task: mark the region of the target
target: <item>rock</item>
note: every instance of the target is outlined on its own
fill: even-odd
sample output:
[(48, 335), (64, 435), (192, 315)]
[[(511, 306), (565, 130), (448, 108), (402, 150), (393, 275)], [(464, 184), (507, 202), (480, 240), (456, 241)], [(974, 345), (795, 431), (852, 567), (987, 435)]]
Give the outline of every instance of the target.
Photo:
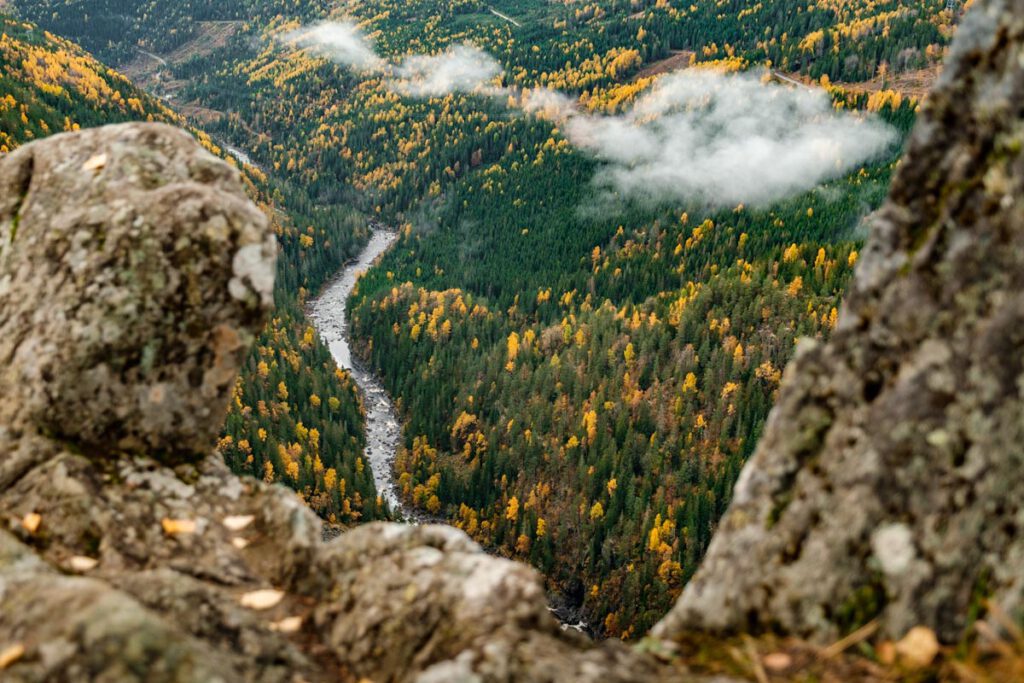
[(171, 460), (206, 453), (222, 424), (230, 390), (255, 328), (271, 303), (276, 248), (264, 215), (246, 198), (238, 172), (196, 146), (185, 132), (163, 125), (126, 125), (55, 136), (7, 154), (0, 171), (0, 362), (0, 423), (15, 431), (36, 430), (73, 441), (82, 450), (101, 457), (118, 452), (144, 453)]
[(878, 617), (884, 634), (896, 640), (914, 626), (930, 627), (944, 643), (957, 642), (965, 632), (970, 605), (987, 596), (1011, 615), (1024, 608), (1024, 510), (1020, 493), (1024, 488), (1024, 55), (1024, 0), (976, 2), (961, 28), (938, 85), (925, 104), (887, 202), (876, 218), (833, 337), (826, 345), (804, 344), (786, 371), (778, 401), (756, 451), (739, 478), (731, 504), (701, 566), (674, 609), (654, 630), (661, 637), (673, 637), (692, 629), (713, 631), (776, 630), (825, 641)]
[[(225, 494), (238, 480), (216, 456), (170, 469), (146, 457), (124, 458), (114, 467), (70, 452), (50, 450), (45, 460), (0, 494), (0, 508), (17, 534), (23, 509), (46, 509), (44, 540), (21, 530), (22, 540), (0, 531), (14, 549), (0, 554), (0, 644), (18, 634), (27, 651), (7, 672), (8, 680), (91, 679), (112, 674), (114, 680), (245, 681), (338, 680), (355, 680), (401, 681), (432, 680), (647, 681), (686, 677), (618, 643), (598, 646), (576, 634), (564, 632), (548, 612), (540, 577), (531, 568), (487, 555), (463, 533), (448, 527), (371, 524), (346, 533), (329, 543), (320, 542), (320, 522), (291, 490), (248, 479), (235, 499)], [(110, 655), (119, 647), (138, 648), (157, 659), (161, 672)], [(56, 570), (80, 555), (97, 559), (85, 578), (63, 577)], [(166, 534), (162, 520), (188, 512), (197, 527), (191, 534)], [(161, 477), (177, 476), (192, 483), (182, 489), (165, 485)], [(252, 517), (241, 531), (232, 530), (220, 520)], [(105, 657), (91, 652), (91, 642), (109, 643)], [(45, 656), (57, 642), (63, 650), (59, 659)], [(107, 621), (101, 607), (126, 616)], [(240, 549), (232, 543), (238, 533), (249, 542)], [(83, 639), (85, 625), (93, 631), (92, 640)], [(153, 643), (167, 642), (167, 651)]]

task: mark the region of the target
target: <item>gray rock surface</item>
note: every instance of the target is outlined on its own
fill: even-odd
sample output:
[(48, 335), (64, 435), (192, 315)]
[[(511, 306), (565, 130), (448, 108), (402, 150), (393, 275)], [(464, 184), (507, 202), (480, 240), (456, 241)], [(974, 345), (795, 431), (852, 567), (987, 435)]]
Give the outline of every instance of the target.
[(561, 627), (549, 614), (539, 575), (526, 566), (489, 556), (463, 534), (448, 527), (372, 524), (322, 543), (320, 522), (291, 490), (234, 476), (212, 451), (240, 361), (270, 305), (275, 248), (264, 216), (246, 199), (237, 172), (206, 153), (187, 134), (165, 126), (127, 124), (49, 138), (0, 159), (0, 420), (0, 653), (3, 681), (103, 680), (176, 681), (640, 681), (682, 676), (620, 644), (597, 645)]
[(839, 328), (827, 345), (804, 345), (786, 371), (780, 395), (755, 454), (742, 472), (734, 497), (700, 569), (669, 616), (654, 630), (661, 637), (692, 629), (716, 631), (777, 630), (825, 640), (877, 616), (885, 633), (898, 637), (915, 625), (929, 625), (946, 643), (960, 640), (971, 604), (990, 596), (1009, 614), (1019, 614), (1024, 583), (1024, 154), (1024, 0), (976, 2), (960, 30), (939, 84), (926, 103), (887, 202), (876, 218), (841, 314)]
[(244, 196), (238, 173), (196, 146), (185, 132), (166, 126), (126, 125), (59, 136), (11, 152), (0, 167), (0, 340), (0, 423), (18, 431), (34, 426), (92, 453), (144, 452), (167, 459), (206, 451), (221, 426), (228, 397), (254, 328), (271, 302), (276, 248), (262, 213)]

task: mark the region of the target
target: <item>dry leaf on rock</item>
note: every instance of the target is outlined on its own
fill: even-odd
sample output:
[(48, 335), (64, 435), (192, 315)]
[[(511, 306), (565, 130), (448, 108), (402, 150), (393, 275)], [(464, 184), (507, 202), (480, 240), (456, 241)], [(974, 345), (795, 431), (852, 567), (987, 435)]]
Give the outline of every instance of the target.
[(197, 526), (195, 520), (187, 519), (176, 519), (164, 518), (162, 521), (162, 526), (165, 533), (169, 535), (189, 534), (195, 533)]
[(269, 609), (280, 603), (284, 596), (284, 592), (274, 589), (261, 589), (243, 594), (240, 599), (240, 604), (244, 607), (256, 610), (262, 610)]
[(85, 171), (92, 171), (99, 170), (106, 166), (108, 159), (107, 154), (103, 153), (92, 157), (84, 163), (82, 169)]
[(30, 534), (35, 534), (41, 524), (42, 519), (41, 515), (35, 512), (31, 512), (24, 516), (21, 522), (23, 528)]
[(270, 628), (271, 630), (283, 633), (293, 633), (298, 631), (301, 627), (303, 620), (302, 616), (290, 616), (270, 624)]
[(254, 515), (233, 515), (224, 518), (222, 522), (225, 527), (232, 531), (238, 531), (243, 529), (250, 525), (255, 519)]
[(16, 643), (0, 650), (0, 669), (4, 669), (17, 661), (23, 657), (25, 653), (25, 647), (20, 643)]
[(73, 571), (80, 572), (86, 572), (92, 570), (99, 564), (97, 559), (85, 556), (73, 556), (69, 561), (68, 565)]
[(940, 647), (936, 635), (929, 627), (918, 626), (913, 628), (899, 641), (895, 645), (895, 650), (901, 661), (906, 665), (922, 669), (932, 663), (939, 651)]

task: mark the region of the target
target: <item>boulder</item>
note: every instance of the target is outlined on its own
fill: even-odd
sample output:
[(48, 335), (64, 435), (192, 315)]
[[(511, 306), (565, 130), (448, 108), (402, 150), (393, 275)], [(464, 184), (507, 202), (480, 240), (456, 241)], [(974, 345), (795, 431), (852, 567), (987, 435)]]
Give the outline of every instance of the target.
[(199, 148), (185, 132), (165, 125), (127, 124), (52, 137), (7, 154), (0, 169), (0, 342), (0, 423), (15, 431), (39, 430), (93, 454), (145, 453), (166, 461), (206, 453), (221, 427), (238, 368), (272, 298), (276, 247), (263, 214), (246, 198), (238, 172)]

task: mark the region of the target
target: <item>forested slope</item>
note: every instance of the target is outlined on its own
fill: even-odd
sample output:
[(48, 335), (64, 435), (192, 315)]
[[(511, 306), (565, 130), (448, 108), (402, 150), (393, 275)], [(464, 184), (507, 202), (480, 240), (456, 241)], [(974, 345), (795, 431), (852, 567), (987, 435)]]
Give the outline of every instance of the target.
[[(186, 81), (181, 97), (221, 113), (215, 133), (245, 148), (271, 173), (307, 194), (310, 205), (350, 203), (403, 229), (400, 243), (354, 294), (354, 330), (408, 422), (398, 475), (408, 500), (450, 520), (491, 548), (535, 563), (558, 589), (579, 601), (599, 632), (626, 637), (641, 633), (667, 609), (702, 555), (740, 467), (752, 450), (798, 336), (827, 337), (863, 237), (860, 221), (881, 202), (899, 146), (826, 185), (767, 205), (712, 207), (696, 198), (649, 202), (602, 198), (593, 181), (603, 171), (600, 161), (573, 146), (558, 121), (523, 115), (499, 97), (454, 93), (417, 99), (394, 91), (383, 75), (341, 67), (288, 41), (291, 32), (328, 14), (320, 3), (259, 4), (261, 8), (223, 48), (168, 67), (169, 76)], [(374, 0), (340, 7), (333, 15), (355, 17), (385, 57), (440, 50), (468, 40), (496, 57), (504, 72), (494, 83), (510, 91), (547, 86), (570, 94), (581, 111), (620, 112), (653, 87), (662, 60), (692, 52), (695, 64), (733, 71), (767, 65), (785, 75), (820, 82), (838, 110), (869, 110), (906, 132), (918, 102), (897, 89), (897, 76), (937, 66), (956, 22), (943, 0), (820, 2), (798, 7), (786, 2), (500, 2), (493, 6), (517, 23), (496, 16), (477, 0)], [(265, 344), (249, 367), (223, 450), (231, 463), (316, 492), (321, 478), (307, 431), (261, 439), (264, 422), (281, 418), (281, 373), (301, 341), (293, 339), (282, 353)], [(160, 12), (122, 11), (138, 30), (128, 41), (104, 48), (119, 56), (135, 44), (157, 48), (160, 28), (212, 18), (200, 5), (158, 3)], [(76, 37), (93, 34), (61, 1), (17, 5)], [(301, 299), (332, 266), (325, 259), (304, 282), (282, 277), (289, 295)], [(322, 421), (331, 420), (322, 391), (309, 389), (298, 399)], [(221, 3), (219, 12), (244, 13), (251, 2)], [(324, 242), (315, 229), (306, 242), (317, 248)], [(109, 8), (96, 0), (75, 7)], [(318, 500), (327, 515), (338, 505)]]
[(100, 124), (140, 119), (172, 123), (181, 121), (171, 110), (140, 92), (123, 76), (96, 61), (72, 43), (39, 29), (33, 25), (0, 14), (0, 154), (22, 144), (51, 134)]

